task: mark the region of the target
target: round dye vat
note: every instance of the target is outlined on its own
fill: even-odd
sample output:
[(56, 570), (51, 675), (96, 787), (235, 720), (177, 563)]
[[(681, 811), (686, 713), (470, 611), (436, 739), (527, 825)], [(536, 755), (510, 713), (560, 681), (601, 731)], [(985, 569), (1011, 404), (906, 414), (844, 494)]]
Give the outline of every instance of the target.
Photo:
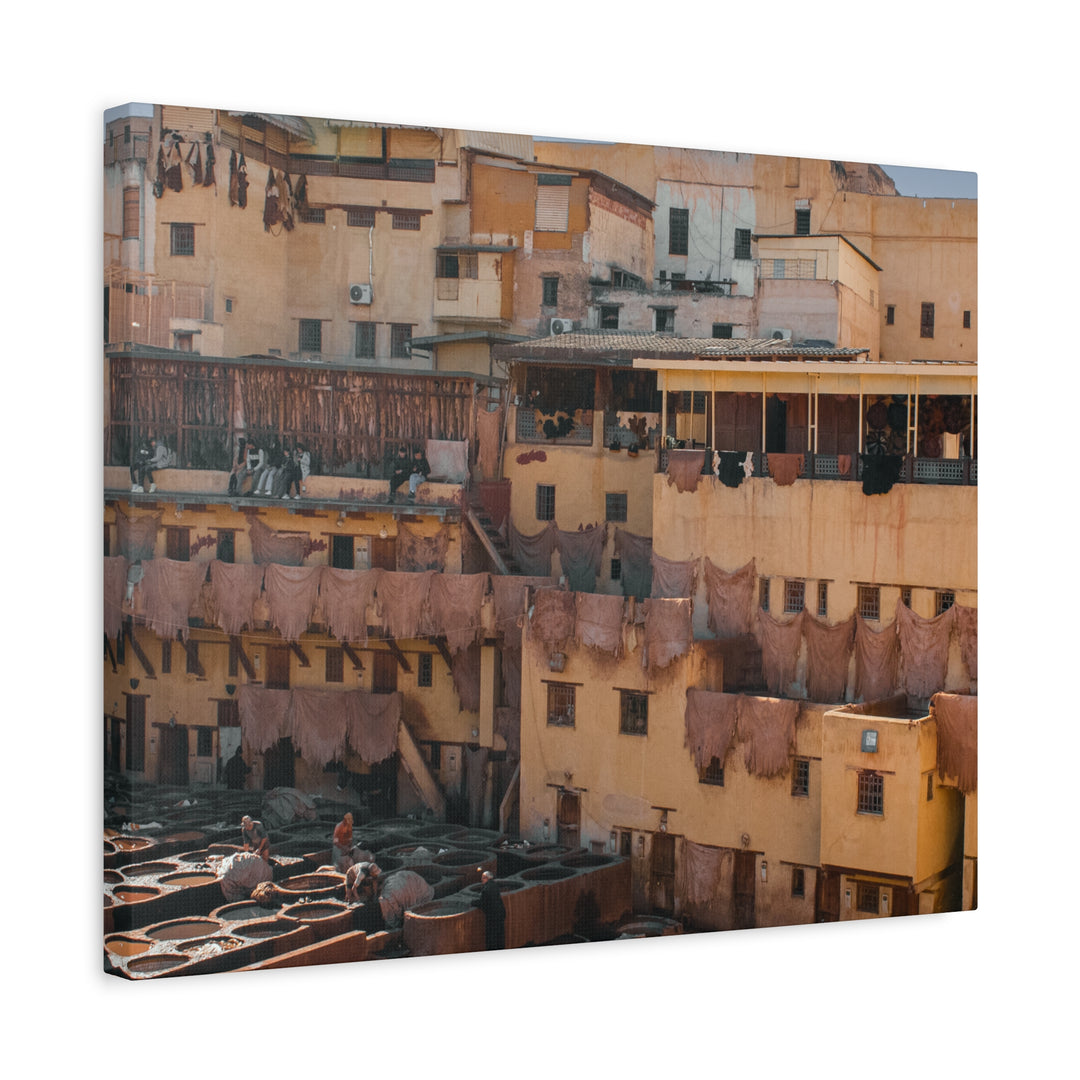
[(115, 855), (117, 852), (117, 847), (111, 840), (104, 840), (103, 844), (104, 846), (103, 850), (105, 855)]
[(240, 938), (227, 936), (215, 936), (185, 941), (177, 945), (178, 949), (190, 955), (197, 952), (201, 954), (200, 958), (207, 957), (229, 951), (243, 944)]
[(221, 923), (216, 920), (198, 918), (170, 921), (141, 931), (146, 937), (156, 941), (175, 940), (186, 940), (201, 936), (206, 936), (221, 928)]
[(153, 975), (170, 970), (190, 962), (190, 957), (184, 955), (170, 954), (157, 954), (153, 955), (137, 957), (127, 963), (127, 972), (132, 975)]
[(519, 876), (526, 881), (545, 881), (562, 880), (573, 876), (577, 872), (572, 868), (561, 866), (549, 866), (545, 865), (522, 871)]
[(439, 866), (458, 867), (470, 867), (474, 869), (479, 866), (494, 859), (494, 854), (490, 852), (472, 850), (452, 849), (434, 857), (431, 861)]
[(144, 876), (156, 876), (179, 871), (179, 862), (152, 861), (152, 862), (133, 863), (124, 868), (124, 875), (129, 879)]
[(277, 909), (266, 907), (252, 901), (237, 901), (217, 908), (210, 912), (210, 916), (223, 922), (230, 921), (244, 921), (254, 919), (264, 919), (274, 914)]
[(115, 870), (104, 870), (104, 881), (106, 885), (122, 884), (125, 879), (124, 875), (120, 872)]
[(309, 903), (293, 905), (285, 910), (284, 915), (303, 921), (309, 921), (340, 916), (348, 910), (343, 905), (322, 903)]
[(118, 836), (111, 841), (117, 850), (127, 852), (143, 850), (149, 848), (153, 842), (143, 838), (139, 838), (122, 836)]
[(281, 935), (296, 929), (298, 924), (295, 920), (273, 919), (260, 922), (248, 922), (236, 928), (236, 932), (245, 938), (262, 939)]
[[(523, 881), (510, 879), (495, 879), (495, 882), (501, 893), (513, 892), (526, 887), (526, 883)], [(482, 886), (481, 883), (475, 882), (461, 890), (462, 894), (467, 894), (471, 897), (478, 896)]]
[(159, 843), (197, 843), (203, 841), (206, 835), (204, 832), (196, 830), (186, 830), (168, 834), (160, 839)]
[(118, 900), (124, 903), (131, 903), (141, 901), (161, 895), (162, 890), (153, 887), (124, 885), (120, 887), (113, 888), (113, 896)]
[(467, 832), (460, 826), (445, 824), (435, 824), (417, 828), (412, 835), (419, 840), (427, 838), (442, 838), (448, 841), (452, 840), (457, 841)]
[(562, 866), (576, 868), (592, 868), (614, 864), (617, 860), (616, 856), (611, 855), (587, 853), (582, 855), (570, 856), (559, 861)]
[(128, 937), (112, 937), (105, 940), (105, 947), (108, 952), (114, 955), (124, 957), (136, 956), (150, 949), (152, 942)]
[(192, 851), (176, 855), (175, 858), (178, 862), (198, 864), (206, 862), (211, 851), (208, 848)]
[(618, 928), (620, 938), (643, 938), (659, 936), (666, 936), (683, 933), (683, 928), (679, 922), (661, 917), (653, 917), (645, 916), (624, 924)]
[(344, 875), (336, 874), (315, 874), (300, 875), (286, 879), (278, 884), (281, 891), (297, 894), (317, 894), (341, 888), (344, 882)]
[(208, 884), (217, 881), (217, 876), (211, 872), (185, 872), (165, 875), (159, 879), (162, 883), (182, 887)]

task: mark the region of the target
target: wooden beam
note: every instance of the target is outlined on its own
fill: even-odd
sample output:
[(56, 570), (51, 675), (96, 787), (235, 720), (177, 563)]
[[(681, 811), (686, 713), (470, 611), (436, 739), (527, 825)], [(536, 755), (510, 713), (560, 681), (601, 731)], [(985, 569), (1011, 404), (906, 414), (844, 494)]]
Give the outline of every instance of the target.
[(347, 643), (342, 643), (342, 648), (344, 653), (348, 658), (352, 664), (355, 671), (362, 672), (364, 667), (359, 656), (353, 648)]
[(156, 677), (155, 669), (137, 641), (134, 635), (132, 622), (129, 618), (124, 624), (124, 632), (135, 654), (142, 666), (146, 675), (153, 678)]
[(392, 637), (388, 636), (384, 639), (390, 652), (394, 655), (403, 671), (411, 674), (411, 668), (405, 655)]
[(435, 647), (447, 665), (448, 669), (452, 669), (452, 658), (446, 644), (445, 639), (438, 637), (428, 637), (429, 643)]
[(178, 631), (178, 639), (184, 650), (187, 655), (188, 669), (199, 677), (206, 678), (205, 671), (198, 656), (197, 644), (193, 643), (180, 635)]
[(239, 635), (230, 635), (229, 642), (240, 664), (248, 678), (253, 681), (257, 681), (256, 673), (251, 661), (246, 655)]
[(311, 666), (310, 661), (298, 642), (289, 642), (289, 646), (291, 650), (299, 659), (301, 667), (308, 668)]

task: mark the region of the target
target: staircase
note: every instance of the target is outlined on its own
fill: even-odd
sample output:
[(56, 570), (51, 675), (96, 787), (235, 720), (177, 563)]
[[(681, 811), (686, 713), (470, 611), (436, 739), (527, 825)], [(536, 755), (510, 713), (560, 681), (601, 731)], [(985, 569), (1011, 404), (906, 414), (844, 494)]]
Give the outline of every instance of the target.
[(484, 508), (479, 492), (476, 488), (470, 488), (465, 516), (493, 562), (495, 572), (505, 575), (521, 575), (522, 571), (511, 555), (505, 536), (500, 534), (490, 515)]

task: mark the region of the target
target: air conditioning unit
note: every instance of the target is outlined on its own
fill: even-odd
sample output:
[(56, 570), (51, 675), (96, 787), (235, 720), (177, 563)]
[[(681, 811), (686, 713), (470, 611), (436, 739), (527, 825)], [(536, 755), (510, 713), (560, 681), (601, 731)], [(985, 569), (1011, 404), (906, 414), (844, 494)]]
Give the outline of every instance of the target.
[(357, 305), (361, 304), (369, 306), (372, 302), (372, 286), (369, 284), (351, 284), (349, 287), (349, 297), (350, 303)]
[(769, 337), (774, 340), (791, 340), (792, 336), (792, 330), (787, 328), (772, 328), (769, 332)]
[(552, 318), (550, 325), (550, 334), (553, 336), (571, 332), (574, 328), (574, 324), (573, 320), (561, 318)]

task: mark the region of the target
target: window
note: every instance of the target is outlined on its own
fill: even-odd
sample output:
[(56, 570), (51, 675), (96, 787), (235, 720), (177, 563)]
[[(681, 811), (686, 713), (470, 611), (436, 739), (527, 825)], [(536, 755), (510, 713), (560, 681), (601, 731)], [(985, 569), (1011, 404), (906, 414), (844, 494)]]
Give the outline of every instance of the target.
[(604, 305), (599, 308), (600, 326), (601, 329), (618, 329), (619, 325), (619, 307), (612, 305)]
[(935, 601), (935, 615), (941, 615), (955, 604), (955, 593), (951, 591), (937, 591)]
[(901, 601), (905, 607), (911, 609), (912, 593), (912, 588), (909, 586), (903, 586), (901, 589)]
[(648, 732), (648, 694), (622, 690), (620, 694), (620, 734), (624, 734), (646, 736)]
[(571, 176), (563, 174), (538, 174), (537, 179), (536, 210), (534, 227), (536, 231), (568, 232), (569, 200)]
[(731, 339), (733, 336), (733, 324), (721, 323), (714, 323), (712, 326), (712, 337), (715, 339)]
[(933, 801), (933, 771), (926, 773), (926, 801)]
[(613, 268), (611, 275), (611, 284), (613, 288), (640, 289), (644, 287), (644, 281), (640, 276), (621, 269)]
[(555, 485), (543, 484), (536, 484), (536, 517), (538, 521), (555, 521)]
[(921, 338), (934, 338), (934, 327), (935, 305), (932, 303), (922, 303), (921, 308), (921, 315), (920, 334)]
[(795, 235), (806, 236), (810, 235), (810, 208), (797, 208), (795, 211)]
[(178, 561), (190, 562), (190, 530), (186, 527), (169, 526), (166, 530), (166, 558)]
[(230, 314), (234, 311), (234, 298), (226, 297), (225, 300), (225, 311)]
[(759, 606), (762, 611), (769, 612), (769, 579), (766, 577), (760, 577), (758, 590), (759, 600)]
[(886, 305), (886, 317), (885, 319), (886, 325), (894, 325), (895, 321), (895, 305)]
[(172, 640), (167, 638), (162, 640), (161, 663), (161, 674), (170, 674), (172, 670)]
[(859, 912), (871, 914), (878, 914), (880, 901), (880, 886), (858, 882), (856, 889), (856, 907)]
[(864, 619), (876, 620), (880, 618), (880, 587), (865, 585), (859, 585), (857, 591), (857, 600), (858, 614)]
[(311, 224), (325, 224), (326, 216), (326, 212), (324, 208), (307, 208), (300, 211), (299, 216), (300, 223)]
[(715, 786), (724, 786), (724, 769), (721, 759), (716, 757), (712, 757), (708, 765), (699, 773), (699, 783), (708, 784)]
[(340, 647), (328, 647), (325, 651), (325, 668), (324, 681), (328, 683), (341, 683), (344, 679), (344, 650)]
[(558, 302), (558, 291), (559, 279), (556, 277), (546, 277), (542, 279), (542, 305), (546, 307), (555, 307)]
[(632, 856), (632, 845), (633, 835), (631, 831), (627, 830), (622, 830), (619, 836), (619, 852), (621, 856), (628, 858)]
[(391, 211), (392, 225), (392, 229), (399, 230), (419, 231), (421, 214), (417, 211), (399, 210)]
[(785, 580), (784, 601), (784, 613), (800, 613), (805, 607), (805, 582), (798, 580)]
[(417, 683), (418, 687), (422, 687), (429, 688), (433, 686), (433, 654), (425, 652), (418, 654), (418, 660)]
[(196, 730), (197, 739), (196, 756), (203, 758), (209, 757), (213, 757), (213, 729), (208, 727), (198, 727)]
[(436, 278), (443, 278), (457, 279), (459, 276), (459, 259), (457, 254), (451, 254), (439, 253), (436, 258)]
[(688, 233), (689, 211), (684, 208), (669, 208), (669, 255), (688, 255)]
[(301, 319), (299, 323), (299, 352), (321, 352), (322, 347), (321, 330), (321, 320)]
[(868, 770), (861, 770), (858, 775), (857, 813), (883, 815), (883, 777), (879, 772)]
[(821, 580), (818, 584), (817, 593), (818, 591), (817, 616), (820, 618), (826, 618), (828, 605), (828, 583)]
[(411, 324), (391, 324), (391, 358), (408, 358), (410, 354), (409, 344), (411, 337)]
[(963, 313), (963, 328), (967, 329), (971, 329), (971, 314), (970, 310), (965, 310)]
[(609, 577), (612, 582), (619, 581), (621, 580), (621, 558), (612, 558), (610, 562), (610, 570)]
[(429, 760), (431, 768), (437, 772), (441, 768), (441, 744), (437, 742), (433, 742), (429, 744)]
[(198, 642), (194, 640), (189, 640), (186, 645), (186, 674), (202, 675), (202, 671), (198, 655)]
[(352, 208), (347, 211), (347, 225), (354, 227), (373, 227), (375, 224), (375, 211), (371, 208)]
[(657, 308), (655, 311), (655, 330), (658, 332), (674, 332), (675, 308)]
[(218, 529), (217, 534), (216, 557), (220, 562), (233, 564), (235, 561), (235, 531), (231, 529)]
[(355, 539), (351, 536), (331, 536), (330, 564), (332, 568), (347, 570), (355, 569)]
[(627, 493), (606, 492), (605, 497), (605, 520), (615, 522), (627, 522)]
[(547, 683), (547, 725), (552, 726), (574, 727), (575, 697), (575, 688), (574, 684), (552, 683)]
[(174, 256), (194, 256), (195, 240), (194, 225), (173, 223), (170, 227), (170, 254)]
[(355, 323), (355, 357), (359, 359), (374, 358), (376, 354), (375, 345), (376, 327), (374, 323)]
[(126, 187), (123, 191), (123, 206), (122, 239), (138, 239), (140, 232), (140, 191), (138, 187)]
[(805, 895), (805, 872), (803, 868), (799, 867), (792, 867), (792, 874), (791, 896), (794, 898), (803, 898)]
[(751, 259), (751, 230), (746, 228), (735, 228), (735, 239), (734, 258), (737, 260), (747, 260)]
[(792, 774), (791, 795), (798, 797), (809, 797), (810, 762), (808, 758), (796, 758), (793, 762)]

